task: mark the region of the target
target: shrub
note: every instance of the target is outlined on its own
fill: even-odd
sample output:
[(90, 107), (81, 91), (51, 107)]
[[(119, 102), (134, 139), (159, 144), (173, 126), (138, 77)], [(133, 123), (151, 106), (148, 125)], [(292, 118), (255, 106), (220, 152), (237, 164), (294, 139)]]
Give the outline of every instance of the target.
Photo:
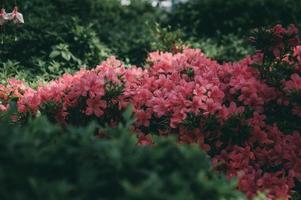
[(127, 125), (119, 125), (116, 129), (107, 128), (101, 130), (106, 132), (106, 138), (99, 139), (96, 134), (97, 126), (91, 124), (85, 128), (75, 128), (69, 127), (65, 129), (51, 124), (44, 118), (36, 118), (24, 126), (2, 122), (0, 126), (0, 155), (1, 161), (0, 172), (0, 198), (4, 200), (26, 200), (43, 199), (47, 200), (62, 199), (151, 199), (210, 199), (214, 200), (227, 199), (245, 199), (240, 193), (235, 190), (235, 182), (229, 182), (221, 175), (214, 174), (206, 155), (196, 146), (176, 145), (174, 139), (158, 139), (155, 146), (137, 146), (138, 141), (135, 135), (129, 132)]

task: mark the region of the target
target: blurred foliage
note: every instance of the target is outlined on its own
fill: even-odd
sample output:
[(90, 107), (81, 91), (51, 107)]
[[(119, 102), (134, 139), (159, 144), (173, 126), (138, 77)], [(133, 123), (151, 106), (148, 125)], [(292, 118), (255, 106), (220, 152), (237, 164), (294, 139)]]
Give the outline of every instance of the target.
[[(8, 62), (18, 63), (19, 73), (22, 68), (28, 75), (22, 75), (23, 79), (30, 79), (37, 76), (42, 78), (51, 79), (67, 71), (72, 71), (77, 70), (81, 67), (93, 67), (99, 63), (110, 55), (114, 54), (123, 59), (135, 64), (141, 64), (144, 60), (150, 48), (152, 37), (152, 33), (149, 24), (154, 24), (155, 19), (164, 15), (155, 14), (160, 12), (158, 9), (154, 8), (146, 1), (135, 0), (128, 6), (122, 6), (118, 0), (55, 0), (51, 1), (37, 0), (19, 2), (19, 7), (25, 18), (25, 24), (21, 26), (7, 25), (1, 35), (0, 58), (0, 65), (1, 69)], [(11, 71), (7, 69), (6, 73), (9, 74), (17, 75), (16, 70)]]
[[(32, 42), (36, 49), (41, 49), (36, 45), (44, 46), (45, 50), (49, 52), (49, 47), (60, 43), (64, 42), (70, 45), (73, 51), (78, 51), (77, 56), (81, 59), (87, 59), (83, 54), (94, 53), (99, 54), (96, 49), (101, 50), (99, 40), (105, 43), (110, 49), (114, 49), (118, 56), (134, 58), (130, 53), (130, 48), (136, 47), (136, 49), (144, 50), (141, 46), (147, 46), (147, 44), (140, 44), (145, 42), (150, 31), (146, 22), (154, 19), (158, 11), (145, 1), (133, 1), (130, 6), (122, 6), (118, 0), (87, 0), (83, 1), (75, 0), (54, 0), (50, 2), (39, 0), (28, 1), (20, 2), (22, 10), (27, 21), (23, 27), (19, 29), (19, 40), (25, 38), (24, 34), (28, 33), (28, 39), (36, 39)], [(90, 55), (92, 58), (87, 60), (86, 64), (90, 66), (96, 63), (98, 58)], [(31, 42), (27, 40), (28, 46)], [(38, 30), (44, 33), (39, 34)], [(37, 35), (43, 38), (36, 38)], [(30, 55), (36, 55), (31, 52)], [(135, 58), (140, 56), (135, 55)], [(17, 44), (21, 43), (20, 40)]]
[(234, 33), (245, 34), (252, 29), (264, 26), (272, 26), (278, 23), (283, 24), (292, 24), (290, 23), (300, 24), (301, 20), (300, 10), (301, 8), (301, 1), (297, 0), (251, 0), (190, 0), (186, 3), (180, 3), (176, 5), (168, 20), (168, 24), (169, 24), (175, 27), (180, 27), (187, 35), (187, 37), (193, 36), (198, 37), (203, 36), (207, 36), (211, 37), (220, 31), (223, 34)]
[(244, 58), (245, 56), (250, 55), (254, 52), (254, 49), (248, 43), (246, 38), (243, 38), (238, 36), (234, 34), (229, 34), (223, 35), (219, 34), (218, 36), (214, 38), (210, 38), (206, 37), (200, 38), (192, 37), (186, 42), (188, 46), (201, 49), (208, 57), (216, 60), (220, 62), (228, 62), (237, 61)]
[(154, 51), (172, 52), (175, 53), (183, 47), (184, 43), (182, 40), (183, 36), (183, 32), (179, 29), (175, 31), (172, 30), (170, 26), (166, 27), (163, 27), (158, 24), (156, 24), (153, 29), (153, 33), (154, 39), (151, 44), (151, 50)]
[[(0, 170), (0, 200), (27, 200), (43, 199), (47, 200), (68, 199), (132, 199), (143, 199), (160, 200), (171, 199), (180, 200), (184, 199), (237, 200), (246, 199), (243, 195), (235, 190), (236, 185), (235, 181), (229, 181), (223, 176), (213, 172), (206, 154), (196, 145), (178, 145), (173, 138), (155, 138), (156, 144), (152, 146), (137, 146), (137, 136), (129, 131), (131, 123), (130, 114), (124, 114), (125, 123), (119, 125), (115, 128), (100, 128), (93, 123), (84, 128), (78, 127), (74, 128), (70, 127), (63, 129), (50, 123), (43, 117), (37, 118), (22, 126), (5, 121), (0, 124), (0, 157), (1, 161)], [(97, 135), (99, 129), (102, 133), (102, 139)]]
[(262, 193), (258, 193), (256, 197), (253, 198), (253, 200), (267, 200), (266, 194)]
[(192, 47), (201, 48), (205, 54), (212, 58), (216, 59), (221, 62), (238, 60), (253, 52), (252, 47), (246, 41), (245, 37), (249, 35), (250, 31), (258, 27), (272, 26), (278, 23), (287, 25), (293, 23), (297, 25), (301, 25), (301, 17), (300, 13), (301, 9), (301, 1), (297, 0), (255, 0), (251, 1), (247, 0), (190, 0), (184, 3), (179, 3), (174, 6), (173, 12), (170, 12), (166, 24), (170, 25), (175, 30), (180, 29), (184, 32), (183, 40), (188, 42)]
[(299, 193), (295, 193), (292, 197), (292, 200), (301, 200), (301, 195)]

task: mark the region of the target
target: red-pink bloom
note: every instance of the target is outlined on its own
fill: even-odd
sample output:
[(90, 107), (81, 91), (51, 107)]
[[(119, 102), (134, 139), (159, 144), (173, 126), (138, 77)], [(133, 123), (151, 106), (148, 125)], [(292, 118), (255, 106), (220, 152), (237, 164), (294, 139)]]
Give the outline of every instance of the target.
[(7, 106), (0, 104), (0, 112), (4, 112), (8, 111), (8, 106)]
[(292, 24), (288, 27), (287, 32), (289, 35), (297, 35), (299, 32), (298, 28), (293, 24)]
[(301, 106), (294, 106), (292, 111), (294, 115), (299, 116), (297, 117), (301, 117)]
[(294, 49), (294, 53), (293, 54), (297, 59), (300, 65), (301, 63), (301, 46), (296, 46)]
[(294, 90), (296, 91), (301, 90), (301, 77), (297, 74), (296, 73), (291, 75), (291, 80), (285, 82), (285, 90), (291, 91), (289, 90)]
[(87, 108), (85, 112), (87, 115), (91, 115), (95, 114), (98, 117), (102, 116), (104, 113), (104, 111), (107, 105), (106, 101), (95, 98), (91, 98), (87, 100)]
[(140, 110), (136, 110), (135, 113), (135, 115), (137, 119), (137, 125), (143, 126), (147, 127), (149, 125), (151, 117), (151, 112), (149, 111)]
[(232, 116), (238, 115), (242, 114), (245, 110), (245, 108), (241, 106), (239, 107), (238, 108), (235, 102), (231, 102), (229, 107), (223, 106), (222, 107), (219, 112), (220, 117), (224, 120), (226, 120), (230, 118)]
[(141, 134), (138, 138), (138, 145), (145, 146), (151, 145), (153, 144), (152, 137), (151, 135), (145, 135)]

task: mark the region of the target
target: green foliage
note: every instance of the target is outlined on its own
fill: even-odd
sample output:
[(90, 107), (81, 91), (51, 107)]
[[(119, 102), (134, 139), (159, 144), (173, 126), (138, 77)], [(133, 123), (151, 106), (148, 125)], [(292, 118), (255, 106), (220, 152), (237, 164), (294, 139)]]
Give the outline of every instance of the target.
[(267, 199), (266, 194), (262, 193), (258, 193), (258, 195), (257, 196), (252, 199), (254, 200), (266, 200)]
[(157, 23), (153, 29), (153, 31), (154, 39), (151, 44), (151, 47), (153, 51), (173, 52), (175, 53), (182, 48), (183, 44), (184, 44), (182, 40), (183, 36), (183, 32), (179, 29), (173, 32), (170, 26), (166, 27), (162, 27), (158, 24)]
[(301, 195), (299, 193), (295, 193), (292, 198), (292, 200), (300, 200), (301, 199)]
[(20, 80), (24, 80), (28, 78), (30, 76), (29, 73), (31, 72), (27, 71), (24, 71), (21, 69), (20, 68), (19, 62), (10, 60), (7, 60), (7, 61), (0, 64), (0, 72), (1, 84), (3, 84), (5, 83), (7, 78), (10, 77), (14, 77)]
[(74, 56), (72, 52), (70, 52), (70, 48), (68, 44), (64, 44), (62, 43), (57, 45), (56, 45), (52, 47), (52, 50), (49, 56), (50, 58), (54, 60), (58, 59), (59, 61), (60, 62), (65, 63), (63, 62), (73, 63), (73, 62), (79, 66), (80, 64), (81, 66), (81, 61), (77, 58)]
[[(104, 128), (100, 130), (105, 134), (105, 138), (99, 139), (97, 135), (98, 126), (91, 124), (85, 128), (71, 128), (63, 129), (50, 123), (43, 117), (29, 122), (26, 126), (7, 123), (0, 123), (0, 157), (1, 161), (0, 170), (0, 198), (4, 200), (46, 199), (44, 200), (69, 199), (187, 199), (209, 199), (213, 200), (232, 199), (245, 199), (235, 188), (235, 181), (228, 182), (225, 177), (213, 173), (206, 155), (196, 146), (176, 145), (173, 138), (158, 139), (155, 146), (137, 146), (136, 135), (129, 132), (130, 123), (119, 124), (116, 128)], [(123, 115), (129, 123), (130, 112), (128, 111)]]
[(82, 26), (78, 25), (74, 26), (71, 30), (74, 35), (74, 36), (70, 42), (71, 43), (75, 43), (81, 48), (75, 47), (73, 47), (72, 52), (74, 52), (77, 57), (81, 59), (83, 63), (89, 64), (90, 67), (95, 66), (99, 64), (101, 60), (103, 60), (110, 56), (111, 52), (112, 53), (110, 49), (105, 45), (101, 42), (94, 29), (92, 24), (87, 25), (89, 26)]
[[(13, 25), (6, 26), (3, 35), (3, 43), (0, 47), (0, 64), (5, 63), (9, 61), (18, 62), (19, 69), (27, 73), (47, 79), (51, 79), (67, 71), (71, 72), (78, 69), (83, 66), (93, 67), (99, 63), (110, 55), (115, 54), (121, 58), (128, 59), (133, 63), (138, 64), (142, 63), (150, 47), (151, 36), (151, 32), (150, 28), (146, 22), (154, 19), (157, 11), (146, 2), (142, 1), (135, 1), (129, 6), (121, 6), (119, 0), (87, 0), (83, 1), (73, 0), (64, 1), (60, 0), (56, 0), (48, 2), (41, 0), (21, 1), (19, 5), (25, 19), (25, 23), (22, 27), (17, 27)], [(11, 75), (16, 75), (16, 71), (10, 71)]]
[(300, 22), (300, 15), (301, 1), (297, 0), (251, 0), (253, 1), (245, 0), (191, 0), (186, 3), (181, 3), (176, 5), (174, 11), (170, 15), (169, 24), (183, 28), (184, 32), (189, 36), (193, 36), (198, 37), (206, 35), (212, 37), (212, 35), (219, 31), (224, 34), (227, 33), (240, 33), (244, 34), (250, 30), (257, 27), (273, 25), (278, 23), (283, 24), (297, 23)]
[(210, 38), (206, 37), (202, 38), (192, 37), (186, 42), (188, 46), (190, 46), (194, 48), (200, 48), (208, 57), (216, 60), (222, 62), (236, 61), (241, 59), (248, 55), (252, 54), (254, 50), (252, 48), (247, 42), (247, 40), (241, 37), (234, 34), (230, 34), (224, 35), (219, 34), (217, 37)]

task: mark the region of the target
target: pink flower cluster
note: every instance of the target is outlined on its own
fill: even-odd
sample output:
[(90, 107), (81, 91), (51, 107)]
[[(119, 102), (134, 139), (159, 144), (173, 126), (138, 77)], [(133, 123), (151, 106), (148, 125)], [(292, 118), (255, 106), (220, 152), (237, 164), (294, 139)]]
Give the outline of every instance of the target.
[[(129, 82), (142, 74), (142, 70), (136, 68), (126, 69), (122, 63), (113, 57), (112, 57), (98, 66), (92, 70), (81, 70), (73, 75), (67, 74), (56, 80), (49, 82), (48, 84), (39, 86), (36, 90), (30, 89), (24, 90), (23, 95), (13, 95), (19, 97), (17, 103), (19, 113), (28, 113), (34, 115), (48, 104), (55, 105), (56, 110), (51, 110), (53, 107), (47, 110), (43, 110), (44, 114), (54, 114), (54, 116), (60, 123), (65, 124), (67, 121), (73, 124), (72, 117), (68, 111), (71, 109), (79, 109), (80, 114), (84, 116), (89, 116), (102, 117), (105, 113), (106, 109), (110, 106), (116, 105), (121, 109), (128, 105), (125, 98), (121, 99), (123, 95), (119, 89), (127, 86)], [(113, 93), (113, 97), (110, 97), (111, 93)], [(11, 84), (7, 86), (10, 88)]]
[(141, 77), (139, 82), (132, 87), (136, 94), (132, 98), (131, 102), (134, 106), (137, 117), (137, 124), (143, 126), (148, 126), (152, 117), (160, 118), (164, 116), (169, 118), (169, 126), (172, 128), (176, 128), (186, 118), (189, 113), (193, 113), (197, 115), (207, 115), (217, 113), (222, 107), (223, 99), (225, 95), (222, 89), (219, 81), (217, 75), (219, 65), (217, 63), (206, 58), (204, 56), (199, 50), (185, 49), (183, 52), (175, 55), (168, 53), (158, 53), (160, 52), (151, 53), (148, 61), (151, 63), (152, 67)]
[(293, 74), (292, 74), (290, 78), (291, 78), (291, 79), (285, 82), (285, 89), (288, 91), (297, 91), (301, 90), (301, 76), (300, 78), (299, 74), (295, 73)]
[[(100, 123), (108, 122), (115, 125), (118, 120), (118, 115), (131, 103), (136, 119), (135, 128), (139, 134), (139, 144), (144, 145), (152, 144), (151, 135), (155, 133), (162, 135), (176, 134), (180, 143), (196, 143), (210, 155), (215, 169), (226, 173), (229, 178), (238, 177), (239, 183), (238, 188), (250, 197), (254, 196), (259, 191), (266, 192), (269, 199), (289, 199), (294, 192), (296, 183), (301, 181), (301, 128), (297, 126), (287, 130), (279, 123), (283, 121), (289, 123), (291, 119), (282, 118), (273, 114), (279, 109), (291, 109), (293, 120), (299, 120), (301, 115), (301, 104), (291, 96), (298, 96), (301, 89), (301, 80), (299, 68), (301, 64), (300, 47), (296, 46), (291, 56), (290, 64), (293, 68), (289, 79), (280, 81), (278, 88), (261, 78), (261, 72), (251, 65), (255, 63), (263, 63), (263, 54), (258, 54), (235, 63), (220, 64), (205, 57), (201, 50), (191, 49), (185, 49), (177, 54), (157, 52), (151, 53), (148, 59), (148, 64), (144, 70), (135, 66), (127, 67), (113, 57), (91, 70), (82, 70), (72, 75), (67, 74), (56, 80), (40, 86), (36, 89), (32, 89), (17, 81), (11, 81), (5, 86), (0, 86), (1, 111), (6, 111), (10, 99), (17, 97), (18, 112), (23, 116), (27, 113), (34, 115), (40, 112), (47, 115), (53, 115), (56, 121), (62, 124), (70, 123), (78, 125), (87, 118), (98, 119)], [(279, 26), (274, 28), (276, 33), (281, 35), (283, 31), (296, 33), (293, 27), (288, 30), (282, 30)], [(280, 122), (275, 117), (281, 118)]]
[(288, 29), (283, 28), (281, 25), (277, 25), (270, 30), (272, 31), (274, 38), (274, 44), (272, 50), (274, 54), (275, 57), (277, 58), (281, 57), (281, 52), (283, 52), (285, 48), (294, 46), (300, 42), (300, 40), (297, 35), (299, 31), (295, 25), (292, 25), (288, 27)]
[[(222, 150), (220, 154), (213, 157), (213, 161), (220, 170), (225, 170), (230, 178), (237, 176), (239, 177), (239, 189), (245, 192), (250, 197), (257, 193), (255, 192), (262, 191), (268, 193), (268, 199), (273, 199), (280, 198), (289, 199), (291, 191), (295, 186), (295, 182), (296, 180), (300, 181), (300, 175), (301, 153), (300, 151), (301, 139), (299, 131), (288, 135), (283, 134), (276, 125), (267, 125), (263, 119), (255, 119), (255, 117), (249, 122), (252, 124), (253, 130), (251, 135), (247, 142), (242, 146), (228, 146)], [(264, 116), (259, 117), (264, 118)]]

